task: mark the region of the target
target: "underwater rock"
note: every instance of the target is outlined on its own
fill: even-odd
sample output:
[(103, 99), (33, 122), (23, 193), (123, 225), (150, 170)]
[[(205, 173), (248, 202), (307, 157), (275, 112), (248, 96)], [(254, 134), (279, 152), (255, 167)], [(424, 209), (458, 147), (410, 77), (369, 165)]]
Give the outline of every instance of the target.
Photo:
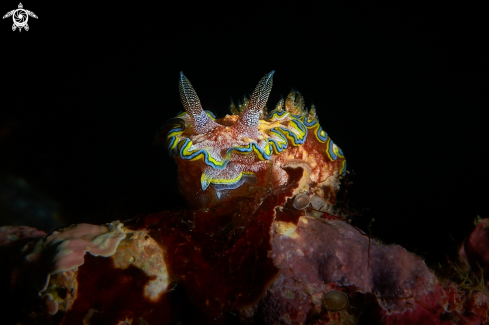
[[(115, 222), (111, 230), (125, 235), (112, 236), (109, 226), (71, 227), (55, 232), (61, 246), (66, 246), (70, 240), (82, 238), (88, 246), (100, 243), (100, 237), (121, 239), (112, 255), (106, 257), (84, 254), (82, 266), (76, 261), (70, 270), (64, 269), (50, 275), (47, 285), (42, 286), (42, 281), (32, 281), (40, 276), (57, 257), (53, 252), (40, 254), (38, 258), (26, 264), (26, 257), (31, 248), (46, 244), (49, 237), (33, 230), (34, 235), (22, 241), (22, 246), (5, 240), (0, 248), (2, 263), (1, 293), (13, 293), (9, 311), (2, 310), (14, 324), (174, 324), (230, 324), (240, 321), (244, 323), (287, 324), (360, 324), (373, 322), (383, 324), (483, 324), (487, 322), (488, 296), (479, 291), (464, 290), (452, 282), (440, 282), (420, 258), (397, 245), (384, 245), (364, 235), (347, 223), (330, 215), (319, 219), (311, 209), (299, 210), (293, 208), (294, 188), (298, 186), (302, 173), (301, 168), (289, 168), (291, 182), (277, 189), (276, 194), (266, 197), (238, 198), (208, 211), (165, 212), (143, 216), (121, 223)], [(323, 299), (332, 292), (341, 293), (338, 304), (344, 308), (327, 307)], [(240, 207), (241, 215), (236, 215), (236, 207)], [(22, 289), (22, 295), (14, 293)]]
[(487, 279), (489, 276), (489, 219), (482, 219), (477, 225), (472, 233), (465, 241), (459, 252), (460, 255), (470, 268), (480, 276), (480, 272), (483, 271), (483, 276)]

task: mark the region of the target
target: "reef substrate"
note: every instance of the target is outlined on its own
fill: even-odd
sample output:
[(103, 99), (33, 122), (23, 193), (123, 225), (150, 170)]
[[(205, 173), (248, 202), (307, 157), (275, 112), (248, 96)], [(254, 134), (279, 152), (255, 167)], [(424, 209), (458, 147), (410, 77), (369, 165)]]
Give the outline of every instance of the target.
[[(325, 212), (318, 212), (310, 208), (298, 209), (293, 205), (304, 169), (297, 167), (286, 169), (290, 181), (269, 193), (257, 192), (254, 196), (233, 198), (206, 210), (167, 211), (100, 226), (81, 224), (59, 230), (50, 235), (28, 227), (0, 227), (0, 292), (4, 298), (2, 306), (2, 324), (275, 324), (488, 324), (489, 297), (484, 283), (476, 288), (437, 277), (420, 258), (397, 245), (385, 245), (365, 235), (349, 224)], [(459, 252), (468, 267), (476, 263), (481, 266), (482, 273), (487, 274), (488, 219), (479, 224)]]

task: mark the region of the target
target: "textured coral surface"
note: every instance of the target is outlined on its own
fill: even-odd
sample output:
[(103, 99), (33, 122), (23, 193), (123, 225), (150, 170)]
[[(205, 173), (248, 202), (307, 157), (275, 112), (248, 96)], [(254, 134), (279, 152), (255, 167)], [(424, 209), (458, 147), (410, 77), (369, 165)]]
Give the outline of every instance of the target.
[[(294, 191), (300, 184), (303, 168), (288, 168), (289, 183), (275, 190), (275, 194), (236, 198), (207, 211), (179, 211), (140, 216), (112, 229), (120, 229), (125, 235), (111, 256), (105, 257), (85, 253), (82, 266), (53, 273), (45, 285), (40, 281), (49, 269), (42, 266), (50, 265), (59, 258), (46, 246), (38, 251), (39, 256), (33, 264), (24, 262), (31, 248), (47, 242), (42, 232), (23, 228), (21, 232), (35, 235), (1, 242), (0, 255), (5, 263), (1, 270), (0, 291), (9, 295), (9, 303), (2, 306), (6, 324), (231, 324), (238, 322), (264, 324), (481, 324), (487, 323), (488, 295), (478, 290), (467, 290), (448, 280), (438, 280), (421, 259), (397, 245), (384, 245), (369, 238), (345, 222), (325, 213), (319, 213), (309, 208), (298, 210), (293, 207)], [(85, 227), (77, 236), (98, 244), (97, 237), (109, 238), (110, 226)], [(58, 237), (73, 238), (74, 226), (57, 232)], [(333, 304), (324, 299), (329, 292), (340, 299)], [(94, 236), (91, 229), (106, 229)]]
[(480, 275), (481, 270), (485, 279), (489, 278), (489, 219), (481, 220), (472, 233), (466, 240), (460, 250), (460, 254), (467, 264), (476, 271)]

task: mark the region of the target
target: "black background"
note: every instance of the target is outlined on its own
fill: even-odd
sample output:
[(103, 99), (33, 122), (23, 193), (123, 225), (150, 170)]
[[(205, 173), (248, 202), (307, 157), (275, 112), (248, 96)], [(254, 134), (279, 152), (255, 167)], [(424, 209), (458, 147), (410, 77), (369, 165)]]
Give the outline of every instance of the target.
[[(483, 21), (475, 13), (481, 9), (447, 5), (436, 7), (401, 5), (390, 7), (351, 3), (344, 6), (307, 7), (298, 3), (277, 3), (272, 7), (245, 2), (228, 6), (208, 4), (139, 2), (110, 4), (93, 3), (54, 5), (31, 1), (23, 2), (24, 8), (33, 11), (40, 19), (29, 18), (30, 31), (11, 32), (12, 18), (0, 20), (2, 78), (0, 112), (0, 176), (3, 181), (3, 200), (0, 209), (0, 224), (23, 223), (51, 231), (55, 226), (38, 222), (34, 209), (16, 210), (10, 206), (14, 199), (29, 204), (38, 199), (23, 198), (17, 187), (22, 182), (44, 200), (55, 200), (57, 226), (78, 222), (102, 223), (117, 219), (127, 219), (138, 214), (183, 208), (185, 204), (176, 189), (176, 165), (164, 148), (151, 145), (161, 124), (181, 110), (178, 92), (178, 72), (183, 71), (195, 87), (204, 107), (223, 117), (227, 112), (230, 97), (237, 99), (252, 92), (259, 79), (271, 70), (276, 70), (269, 108), (294, 87), (304, 95), (308, 107), (314, 101), (322, 126), (345, 153), (349, 170), (355, 173), (348, 195), (350, 200), (365, 216), (354, 220), (362, 227), (373, 216), (372, 235), (387, 243), (397, 243), (422, 256), (430, 263), (444, 261), (446, 254), (454, 253), (464, 237), (470, 233), (475, 216), (488, 217), (486, 116), (487, 104), (487, 36), (483, 31)], [(18, 3), (5, 1), (1, 5), (2, 14), (16, 8)]]

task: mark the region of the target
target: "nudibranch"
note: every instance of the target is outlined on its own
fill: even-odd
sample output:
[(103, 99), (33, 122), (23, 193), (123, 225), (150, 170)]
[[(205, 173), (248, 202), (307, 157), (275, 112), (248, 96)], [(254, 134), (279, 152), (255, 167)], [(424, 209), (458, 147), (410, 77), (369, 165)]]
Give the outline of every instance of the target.
[(331, 139), (319, 124), (314, 105), (306, 109), (302, 95), (296, 91), (292, 90), (285, 100), (281, 99), (274, 109), (269, 114), (266, 105), (272, 86), (273, 70), (260, 80), (249, 99), (245, 97), (244, 102), (237, 107), (231, 102), (231, 114), (217, 120), (212, 112), (203, 110), (200, 100), (190, 82), (181, 71), (179, 82), (180, 98), (185, 111), (170, 120), (163, 128), (163, 136), (166, 136), (166, 146), (178, 165), (178, 178), (179, 188), (191, 208), (206, 208), (228, 199), (238, 196), (249, 196), (259, 191), (270, 191), (288, 181), (288, 177), (283, 168), (287, 166), (301, 166), (304, 170), (304, 181), (298, 193), (308, 195), (319, 210), (335, 204), (340, 179), (346, 172), (346, 161), (342, 151)]

